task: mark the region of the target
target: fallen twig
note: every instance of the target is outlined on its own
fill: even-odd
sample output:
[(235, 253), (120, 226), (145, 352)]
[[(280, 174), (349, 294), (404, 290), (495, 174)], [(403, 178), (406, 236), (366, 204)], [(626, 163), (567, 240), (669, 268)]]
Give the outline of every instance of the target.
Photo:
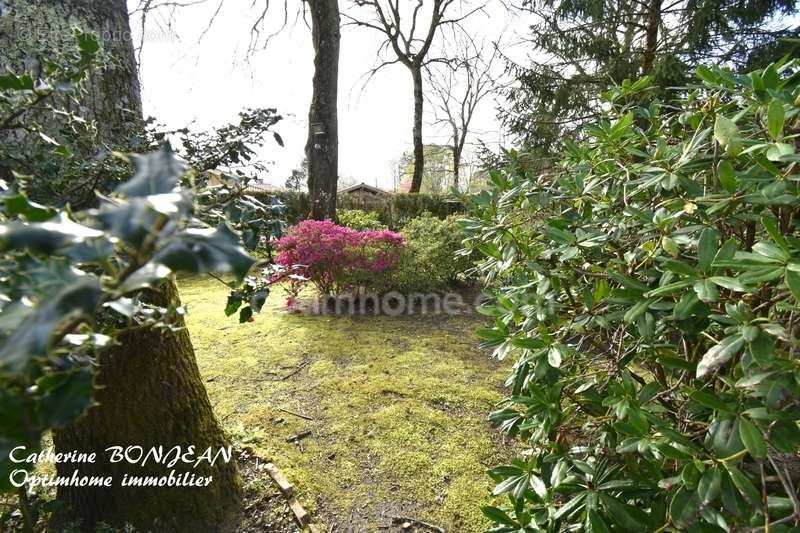
[(294, 487), (273, 463), (268, 463), (264, 466), (270, 476), (277, 485), (286, 498), (291, 498), (294, 494)]
[(310, 364), (310, 361), (306, 360), (291, 372), (280, 379), (280, 381), (283, 381), (293, 376), (298, 373), (304, 368)]
[(395, 522), (409, 522), (428, 529), (435, 532), (440, 533), (446, 533), (445, 529), (435, 525), (428, 523), (424, 521), (413, 518), (401, 516), (388, 516)]
[(278, 407), (277, 410), (303, 419), (311, 421), (315, 419), (314, 418), (307, 415), (306, 415), (283, 408)]
[(309, 522), (309, 514), (298, 501), (296, 498), (293, 497), (288, 500), (288, 504), (290, 508), (293, 513), (298, 524), (302, 527), (306, 526)]
[(290, 443), (295, 442), (297, 442), (311, 435), (313, 431), (309, 430), (307, 430), (291, 436), (286, 439), (286, 442)]

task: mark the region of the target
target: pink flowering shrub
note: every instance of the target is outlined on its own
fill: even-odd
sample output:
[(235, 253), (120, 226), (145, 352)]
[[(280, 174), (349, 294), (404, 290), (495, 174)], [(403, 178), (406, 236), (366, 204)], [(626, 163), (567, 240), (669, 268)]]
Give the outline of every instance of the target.
[(388, 274), (398, 264), (405, 242), (400, 234), (387, 230), (372, 230), (360, 231), (337, 225), (331, 221), (306, 220), (290, 228), (284, 236), (276, 242), (275, 247), (278, 253), (276, 263), (285, 269), (282, 277), (291, 279), (295, 294), (303, 284), (311, 282), (321, 294), (340, 294), (344, 292), (361, 290), (378, 291), (383, 290)]

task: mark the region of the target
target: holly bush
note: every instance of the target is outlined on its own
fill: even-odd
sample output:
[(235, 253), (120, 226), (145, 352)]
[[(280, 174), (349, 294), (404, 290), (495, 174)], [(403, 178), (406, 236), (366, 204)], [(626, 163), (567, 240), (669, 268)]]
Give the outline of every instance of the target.
[(562, 163), (550, 172), (534, 173), (517, 153), (508, 153), (508, 165), (491, 173), (491, 189), (470, 198), (469, 246), (482, 252), (481, 270), (493, 284), (494, 298), (479, 310), (495, 320), (494, 324), (477, 332), (498, 358), (515, 357), (509, 395), (489, 419), (504, 431), (525, 441), (522, 458), (489, 471), (497, 483), (493, 494), (507, 496), (507, 503), (483, 509), (494, 524), (492, 531), (796, 531), (800, 515), (797, 492), (800, 443), (800, 368), (798, 364), (800, 273), (798, 138), (800, 127), (800, 62), (785, 60), (746, 76), (719, 69), (698, 68), (699, 85), (688, 87), (679, 103), (663, 104), (648, 97), (649, 79), (625, 83), (602, 94), (602, 119), (587, 128), (583, 141), (568, 143)]
[(34, 204), (19, 189), (0, 183), (0, 353), (0, 490), (8, 488), (10, 463), (7, 455), (16, 445), (36, 449), (45, 431), (65, 425), (82, 414), (92, 403), (93, 367), (88, 363), (96, 352), (112, 344), (121, 332), (135, 328), (170, 327), (184, 311), (177, 307), (162, 308), (148, 304), (141, 290), (156, 287), (175, 272), (232, 272), (241, 281), (255, 262), (241, 246), (239, 236), (223, 225), (215, 229), (205, 226), (193, 216), (192, 194), (178, 187), (184, 168), (168, 149), (149, 155), (135, 157), (137, 173), (102, 202), (98, 208), (75, 213)]
[[(16, 446), (39, 449), (43, 433), (73, 422), (93, 404), (94, 363), (99, 352), (114, 344), (121, 334), (140, 328), (182, 328), (184, 309), (174, 304), (163, 307), (154, 305), (148, 295), (176, 273), (231, 273), (229, 307), (240, 308), (244, 320), (259, 311), (268, 292), (267, 282), (247, 275), (256, 262), (243, 247), (241, 237), (230, 225), (241, 230), (251, 250), (280, 229), (275, 206), (268, 206), (227, 187), (198, 188), (199, 178), (167, 146), (143, 155), (125, 155), (98, 144), (93, 123), (67, 110), (83, 95), (87, 70), (94, 65), (100, 47), (94, 35), (76, 31), (76, 51), (48, 63), (36, 81), (31, 74), (0, 74), (0, 152), (0, 492), (10, 490), (10, 470), (34, 466), (11, 464), (8, 453)], [(79, 196), (51, 194), (41, 185), (55, 179), (59, 189), (86, 188), (78, 203), (64, 203)], [(274, 123), (271, 110), (261, 115), (263, 132)], [(31, 200), (31, 191), (48, 200), (48, 205)], [(100, 152), (94, 159), (86, 154)]]

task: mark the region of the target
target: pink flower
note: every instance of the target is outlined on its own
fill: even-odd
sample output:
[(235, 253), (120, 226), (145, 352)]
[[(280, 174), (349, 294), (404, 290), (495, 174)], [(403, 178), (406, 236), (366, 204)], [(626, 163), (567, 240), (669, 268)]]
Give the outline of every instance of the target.
[(279, 253), (276, 259), (277, 264), (300, 275), (301, 279), (292, 279), (293, 284), (311, 281), (321, 293), (326, 294), (356, 289), (369, 283), (371, 277), (391, 270), (399, 261), (405, 242), (400, 234), (387, 230), (375, 230), (359, 231), (337, 225), (329, 220), (322, 221), (306, 220), (289, 229), (286, 236), (277, 241), (276, 249)]

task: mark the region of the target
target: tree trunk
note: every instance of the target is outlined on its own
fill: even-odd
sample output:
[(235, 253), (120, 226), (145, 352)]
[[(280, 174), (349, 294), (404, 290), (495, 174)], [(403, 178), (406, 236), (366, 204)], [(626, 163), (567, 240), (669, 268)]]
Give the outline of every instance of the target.
[(461, 154), (459, 149), (456, 145), (453, 148), (453, 187), (457, 190), (459, 190), (460, 172), (460, 160)]
[(126, 2), (115, 0), (96, 2), (89, 0), (0, 0), (0, 67), (17, 71), (30, 71), (36, 76), (43, 74), (43, 58), (51, 57), (63, 50), (74, 48), (73, 25), (78, 25), (85, 31), (90, 30), (97, 34), (106, 52), (122, 61), (101, 71), (91, 72), (86, 94), (81, 98), (80, 109), (73, 109), (76, 113), (96, 119), (101, 140), (111, 141), (125, 134), (134, 123), (141, 120), (140, 88), (133, 57), (134, 53), (128, 25)]
[[(105, 450), (110, 446), (163, 446), (166, 452), (174, 446), (195, 446), (198, 455), (211, 446), (215, 454), (227, 441), (214, 415), (198, 370), (188, 332), (184, 329), (177, 332), (139, 331), (125, 335), (122, 345), (111, 349), (99, 357), (97, 404), (79, 421), (53, 435), (57, 453), (75, 450), (98, 453), (96, 463), (57, 464), (59, 476), (70, 476), (76, 468), (81, 475), (113, 476), (113, 487), (100, 490), (86, 487), (58, 487), (58, 497), (69, 505), (60, 519), (81, 521), (83, 529), (91, 531), (100, 520), (113, 525), (133, 524), (139, 530), (165, 532), (204, 531), (226, 531), (236, 525), (241, 499), (241, 482), (235, 462), (218, 461), (212, 466), (204, 463), (192, 470), (191, 465), (175, 464), (175, 475), (189, 471), (196, 476), (214, 476), (208, 487), (162, 487), (132, 488), (119, 486), (123, 476), (169, 475), (169, 469), (150, 461), (143, 467), (124, 462), (111, 463)], [(141, 120), (141, 99), (125, 0), (0, 0), (0, 70), (25, 68), (34, 72), (41, 68), (41, 58), (73, 45), (72, 26), (97, 32), (105, 51), (116, 57), (115, 66), (90, 74), (88, 95), (81, 100), (82, 115), (97, 121), (100, 136), (105, 142), (123, 144), (131, 125)], [(178, 301), (174, 282), (166, 282), (161, 291), (151, 291), (150, 300), (161, 307)]]
[(652, 70), (657, 51), (658, 43), (658, 33), (661, 20), (661, 12), (662, 0), (650, 0), (648, 10), (648, 16), (646, 28), (646, 37), (645, 48), (643, 56), (642, 71), (643, 74), (649, 74)]
[(414, 171), (411, 185), (409, 193), (419, 193), (421, 188), (424, 169), (424, 148), (422, 135), (423, 103), (422, 74), (421, 68), (415, 64), (410, 67), (413, 79), (414, 107), (413, 142), (414, 146)]
[(316, 220), (335, 219), (336, 215), (338, 171), (338, 118), (337, 114), (340, 35), (340, 19), (338, 0), (308, 0), (312, 23), (312, 38), (315, 52), (312, 100), (309, 113), (309, 128), (306, 152), (308, 163), (308, 181), (311, 204), (311, 217)]
[[(82, 520), (84, 528), (92, 531), (95, 524), (104, 522), (117, 526), (131, 524), (141, 531), (176, 532), (203, 531), (213, 532), (233, 530), (238, 522), (241, 483), (235, 461), (226, 462), (222, 457), (214, 466), (202, 461), (199, 465), (178, 463), (171, 468), (151, 460), (143, 466), (125, 461), (113, 463), (107, 449), (114, 446), (140, 446), (145, 450), (162, 448), (167, 453), (179, 445), (182, 454), (194, 445), (197, 458), (209, 449), (215, 455), (228, 444), (215, 418), (197, 366), (189, 334), (184, 328), (177, 332), (146, 331), (129, 334), (120, 339), (121, 345), (101, 355), (95, 397), (98, 404), (84, 418), (55, 434), (54, 443), (58, 453), (73, 450), (97, 453), (97, 462), (93, 464), (58, 463), (57, 467), (59, 476), (71, 476), (75, 469), (82, 475), (114, 476), (113, 488), (59, 487), (58, 496), (71, 509), (64, 518)], [(126, 476), (170, 476), (170, 470), (176, 478), (186, 474), (197, 478), (212, 476), (209, 486), (121, 487), (119, 482)], [(167, 282), (162, 291), (152, 293), (150, 300), (155, 305), (166, 306), (179, 300), (174, 282)]]
[(458, 127), (452, 122), (453, 134), (453, 167), (454, 181), (453, 185), (456, 190), (459, 190), (460, 180), (460, 163), (466, 141), (468, 120), (467, 122), (460, 131)]

